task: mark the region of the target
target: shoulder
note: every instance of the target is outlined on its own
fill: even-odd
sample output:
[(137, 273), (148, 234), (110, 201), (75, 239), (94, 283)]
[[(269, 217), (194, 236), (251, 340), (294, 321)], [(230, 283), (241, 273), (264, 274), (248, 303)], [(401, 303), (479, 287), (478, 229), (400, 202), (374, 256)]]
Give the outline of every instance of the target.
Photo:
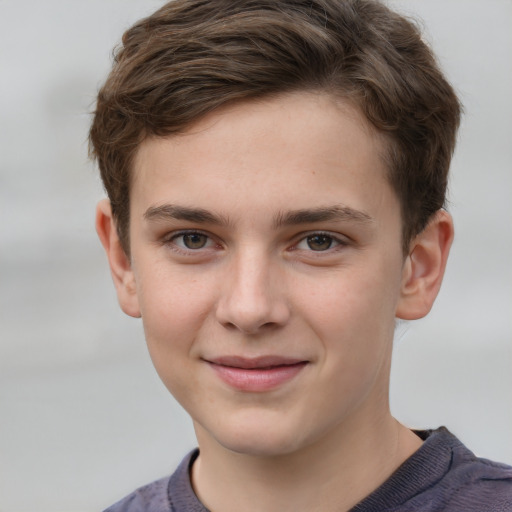
[(457, 440), (452, 449), (453, 456), (451, 468), (445, 477), (446, 482), (441, 482), (441, 488), (451, 493), (451, 497), (446, 501), (456, 503), (461, 510), (485, 510), (491, 512), (512, 512), (512, 467), (504, 464), (477, 457), (461, 443)]
[[(496, 512), (512, 512), (512, 467), (507, 465), (478, 457), (446, 429), (439, 429), (432, 434), (438, 438), (438, 446), (447, 450), (450, 455), (449, 463), (446, 471), (435, 485), (425, 492), (423, 499), (427, 498), (433, 505), (438, 504), (439, 508), (434, 510), (458, 511), (463, 510), (467, 512), (477, 511)], [(431, 456), (436, 456), (434, 451)]]
[(207, 512), (205, 508), (199, 502), (192, 488), (189, 475), (189, 470), (192, 464), (197, 457), (199, 450), (194, 450), (185, 457), (172, 475), (153, 482), (140, 488), (105, 510), (104, 512), (178, 512), (186, 510), (192, 512)]
[(415, 432), (424, 442), (420, 449), (404, 462), (388, 480), (354, 508), (353, 512), (460, 512), (512, 512), (512, 467), (477, 457), (444, 427), (434, 430)]
[(168, 489), (171, 476), (168, 476), (144, 486), (140, 488), (105, 510), (104, 512), (144, 512), (150, 510), (156, 512), (169, 512), (172, 510), (170, 506)]

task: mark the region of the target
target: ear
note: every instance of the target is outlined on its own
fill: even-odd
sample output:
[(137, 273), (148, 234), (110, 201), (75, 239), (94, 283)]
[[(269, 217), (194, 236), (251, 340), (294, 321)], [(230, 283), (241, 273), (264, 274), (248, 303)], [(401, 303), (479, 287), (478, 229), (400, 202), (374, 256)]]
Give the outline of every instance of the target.
[(112, 214), (110, 203), (106, 198), (98, 203), (96, 211), (96, 230), (107, 255), (113, 280), (117, 293), (119, 303), (122, 310), (128, 315), (134, 317), (141, 317), (136, 288), (136, 283), (130, 260), (123, 249), (120, 241)]
[(450, 248), (453, 240), (454, 231), (452, 218), (445, 210), (439, 210), (434, 216), (424, 230), (416, 236), (410, 245), (410, 251), (403, 265), (401, 290), (396, 312), (396, 317), (407, 320), (419, 319), (427, 315), (430, 310), (439, 291), (442, 281)]

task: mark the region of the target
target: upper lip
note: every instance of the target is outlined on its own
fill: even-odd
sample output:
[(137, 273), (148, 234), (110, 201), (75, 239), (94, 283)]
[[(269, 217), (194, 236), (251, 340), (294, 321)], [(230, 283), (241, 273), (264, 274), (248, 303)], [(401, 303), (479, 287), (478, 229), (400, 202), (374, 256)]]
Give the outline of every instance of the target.
[(282, 356), (266, 355), (261, 357), (250, 358), (238, 356), (224, 356), (205, 359), (208, 362), (218, 365), (244, 369), (258, 369), (289, 365), (293, 365), (301, 363), (307, 363), (308, 361), (300, 359)]

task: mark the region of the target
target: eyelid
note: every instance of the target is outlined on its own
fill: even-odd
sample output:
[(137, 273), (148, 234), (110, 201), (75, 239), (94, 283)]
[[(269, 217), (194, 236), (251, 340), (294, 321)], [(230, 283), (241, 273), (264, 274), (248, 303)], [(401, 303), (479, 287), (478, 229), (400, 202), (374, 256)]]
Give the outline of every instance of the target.
[[(292, 251), (298, 250), (302, 250), (313, 253), (320, 256), (320, 255), (333, 252), (339, 247), (344, 247), (350, 244), (350, 239), (346, 236), (328, 231), (322, 230), (312, 230), (310, 231), (301, 233), (296, 237), (296, 241), (291, 248)], [(325, 236), (331, 238), (335, 243), (335, 245), (324, 251), (315, 251), (311, 249), (298, 249), (298, 245), (309, 237), (315, 236), (316, 235)]]
[[(211, 233), (198, 229), (191, 228), (187, 229), (183, 229), (171, 232), (162, 237), (162, 244), (167, 246), (175, 252), (186, 255), (198, 254), (216, 247), (221, 249), (223, 246)], [(310, 253), (316, 256), (320, 256), (334, 252), (337, 248), (349, 246), (351, 242), (350, 238), (345, 235), (324, 230), (313, 230), (300, 233), (294, 237), (295, 241), (288, 250), (291, 251), (302, 251)], [(298, 245), (309, 237), (317, 235), (324, 236), (331, 238), (335, 242), (334, 246), (324, 251), (315, 251), (311, 249), (299, 249)], [(178, 238), (188, 234), (199, 234), (208, 238), (207, 246), (197, 249), (191, 249), (177, 245), (174, 241)]]
[[(166, 234), (162, 239), (162, 243), (175, 252), (182, 254), (189, 255), (198, 254), (210, 249), (215, 246), (220, 247), (220, 243), (217, 242), (211, 234), (199, 229), (182, 229)], [(174, 242), (177, 238), (190, 234), (198, 234), (207, 237), (208, 241), (206, 246), (198, 249), (191, 249), (179, 245)]]

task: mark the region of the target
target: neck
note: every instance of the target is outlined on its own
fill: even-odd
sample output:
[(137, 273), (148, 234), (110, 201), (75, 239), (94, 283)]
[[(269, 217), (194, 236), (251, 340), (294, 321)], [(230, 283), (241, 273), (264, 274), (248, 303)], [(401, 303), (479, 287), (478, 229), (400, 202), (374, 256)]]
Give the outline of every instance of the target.
[(324, 512), (349, 510), (384, 482), (421, 444), (421, 440), (388, 414), (363, 429), (344, 425), (315, 443), (293, 453), (267, 457), (236, 453), (222, 446), (213, 439), (200, 426), (195, 425), (201, 454), (192, 468), (192, 482), (197, 495), (204, 505), (213, 512), (229, 512), (243, 510), (249, 512), (275, 512), (284, 510), (305, 511), (311, 512), (317, 510)]

